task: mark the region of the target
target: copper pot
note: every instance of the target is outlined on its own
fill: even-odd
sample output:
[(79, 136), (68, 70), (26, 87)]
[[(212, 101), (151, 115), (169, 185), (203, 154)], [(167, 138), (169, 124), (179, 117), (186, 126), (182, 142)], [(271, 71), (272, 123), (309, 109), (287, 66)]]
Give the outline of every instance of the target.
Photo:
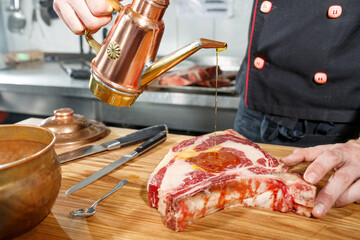
[(59, 193), (61, 181), (61, 168), (54, 148), (55, 142), (55, 135), (49, 130), (41, 127), (20, 125), (0, 125), (0, 226), (0, 240), (17, 236), (29, 230), (38, 224), (49, 214), (54, 203)]

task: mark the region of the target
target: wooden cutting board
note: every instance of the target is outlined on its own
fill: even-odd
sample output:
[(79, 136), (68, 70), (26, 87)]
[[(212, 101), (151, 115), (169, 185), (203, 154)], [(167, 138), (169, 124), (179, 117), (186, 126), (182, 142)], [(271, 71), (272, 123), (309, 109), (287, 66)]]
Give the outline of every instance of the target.
[[(62, 169), (62, 183), (60, 192), (50, 214), (36, 227), (19, 237), (18, 239), (171, 239), (327, 239), (360, 239), (360, 205), (352, 204), (342, 208), (334, 208), (322, 219), (309, 218), (289, 213), (280, 213), (258, 208), (251, 208), (239, 207), (220, 211), (209, 215), (186, 228), (184, 232), (174, 232), (164, 226), (161, 214), (155, 209), (150, 207), (148, 202), (146, 185), (150, 174), (170, 148), (183, 140), (190, 138), (189, 136), (169, 134), (166, 142), (128, 163), (92, 184), (70, 195), (66, 196), (64, 192), (77, 183), (110, 163), (133, 150), (137, 146), (131, 146), (121, 149), (98, 154), (63, 164)], [(97, 213), (89, 218), (74, 218), (68, 215), (71, 210), (90, 207), (94, 202), (114, 187), (121, 178), (129, 181), (127, 185), (100, 203), (96, 208)], [(261, 144), (261, 147), (276, 157), (280, 158), (292, 152), (294, 148), (282, 146)], [(95, 143), (97, 144), (123, 136), (133, 131), (129, 129), (111, 128), (111, 132), (109, 136)], [(39, 125), (41, 119), (29, 119), (20, 123)], [(306, 168), (305, 164), (292, 169), (293, 172), (303, 173)], [(56, 149), (59, 154), (70, 149)], [(324, 184), (325, 180), (320, 185)]]

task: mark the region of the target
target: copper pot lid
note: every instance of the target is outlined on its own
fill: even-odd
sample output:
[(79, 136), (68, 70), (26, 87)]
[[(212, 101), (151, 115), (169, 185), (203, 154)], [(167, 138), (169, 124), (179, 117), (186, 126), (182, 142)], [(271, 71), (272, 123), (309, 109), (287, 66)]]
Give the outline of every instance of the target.
[(73, 110), (69, 108), (62, 108), (54, 111), (54, 116), (50, 117), (46, 119), (41, 122), (41, 126), (46, 128), (50, 130), (56, 135), (55, 147), (70, 147), (87, 144), (95, 141), (108, 135), (110, 131), (106, 127), (103, 123), (95, 120), (90, 120), (83, 116), (78, 114), (74, 114)]

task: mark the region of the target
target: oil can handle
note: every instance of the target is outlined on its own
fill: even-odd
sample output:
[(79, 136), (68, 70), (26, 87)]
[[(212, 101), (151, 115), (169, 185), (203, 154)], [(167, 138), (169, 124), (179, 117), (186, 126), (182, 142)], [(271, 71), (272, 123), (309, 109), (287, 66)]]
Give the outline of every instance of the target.
[[(97, 54), (99, 53), (101, 46), (101, 44), (95, 40), (92, 36), (92, 34), (90, 30), (86, 30), (85, 33), (85, 38), (88, 44), (96, 53)], [(120, 12), (123, 7), (123, 5), (119, 2), (121, 1), (115, 0), (108, 0), (108, 1), (112, 7), (112, 8), (118, 12)]]
[(120, 12), (123, 7), (123, 6), (120, 2), (121, 0), (120, 1), (116, 0), (108, 0), (108, 1), (112, 7), (114, 9), (118, 12)]

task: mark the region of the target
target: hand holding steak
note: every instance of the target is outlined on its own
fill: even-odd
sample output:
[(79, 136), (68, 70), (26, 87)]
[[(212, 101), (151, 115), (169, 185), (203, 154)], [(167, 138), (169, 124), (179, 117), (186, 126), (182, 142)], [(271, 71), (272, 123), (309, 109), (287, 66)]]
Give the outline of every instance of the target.
[(316, 205), (312, 212), (313, 216), (320, 218), (324, 216), (332, 206), (341, 207), (354, 202), (360, 203), (360, 139), (356, 140), (351, 140), (346, 143), (331, 145), (322, 145), (314, 147), (301, 149), (296, 149), (294, 153), (282, 159), (285, 164), (292, 166), (302, 162), (312, 162), (308, 167), (304, 174), (305, 179), (312, 184), (316, 184), (321, 179), (330, 171), (336, 170), (330, 178), (326, 185), (319, 193), (316, 200)]

